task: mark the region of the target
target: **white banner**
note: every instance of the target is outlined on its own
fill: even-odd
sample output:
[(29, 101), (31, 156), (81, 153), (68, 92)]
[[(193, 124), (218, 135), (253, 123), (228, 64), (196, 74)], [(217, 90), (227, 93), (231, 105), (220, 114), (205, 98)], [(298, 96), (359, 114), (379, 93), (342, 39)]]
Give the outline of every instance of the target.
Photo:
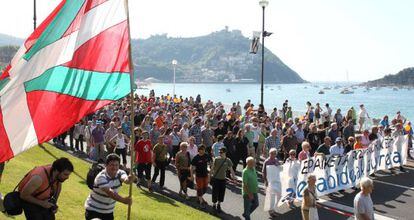
[(319, 196), (350, 188), (358, 185), (362, 177), (365, 177), (379, 170), (386, 170), (394, 167), (398, 167), (407, 163), (408, 143), (408, 136), (399, 136), (393, 139), (391, 138), (385, 138), (381, 141), (374, 141), (367, 149), (361, 150), (354, 150), (343, 156), (329, 155), (325, 157), (321, 156), (313, 157), (300, 162), (299, 161), (289, 162), (284, 164), (280, 175), (282, 187), (282, 202), (294, 198), (300, 200), (303, 198), (303, 191), (307, 184), (307, 175), (314, 174), (317, 180), (316, 184), (317, 192)]

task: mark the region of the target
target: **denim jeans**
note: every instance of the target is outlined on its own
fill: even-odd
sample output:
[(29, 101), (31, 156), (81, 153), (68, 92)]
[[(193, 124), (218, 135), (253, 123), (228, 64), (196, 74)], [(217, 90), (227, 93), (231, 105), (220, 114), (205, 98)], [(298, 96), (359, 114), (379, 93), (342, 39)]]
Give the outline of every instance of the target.
[(243, 216), (244, 216), (246, 220), (250, 220), (250, 215), (259, 205), (258, 197), (257, 193), (253, 193), (253, 200), (250, 200), (247, 194), (243, 196), (244, 202), (244, 211)]

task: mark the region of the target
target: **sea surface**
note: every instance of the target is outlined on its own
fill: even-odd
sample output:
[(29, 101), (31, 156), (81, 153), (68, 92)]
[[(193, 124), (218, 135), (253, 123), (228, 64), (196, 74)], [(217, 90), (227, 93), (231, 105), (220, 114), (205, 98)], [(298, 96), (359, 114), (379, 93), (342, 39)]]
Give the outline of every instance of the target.
[[(358, 110), (360, 104), (364, 104), (370, 116), (376, 118), (382, 118), (385, 114), (393, 118), (397, 111), (401, 111), (402, 115), (408, 119), (414, 120), (414, 90), (403, 88), (392, 88), (388, 87), (372, 88), (368, 90), (364, 87), (353, 87), (354, 94), (343, 94), (339, 93), (345, 88), (349, 88), (352, 85), (348, 83), (310, 83), (308, 84), (265, 84), (264, 91), (264, 105), (266, 109), (271, 109), (274, 107), (280, 108), (283, 102), (287, 99), (294, 112), (303, 113), (306, 111), (306, 102), (310, 101), (314, 106), (318, 101), (323, 107), (327, 102), (335, 112), (338, 107), (342, 110), (343, 116), (351, 106)], [(260, 84), (209, 84), (211, 83), (201, 84), (177, 83), (175, 88), (176, 94), (185, 97), (195, 97), (200, 94), (203, 102), (210, 100), (230, 105), (234, 102), (240, 101), (242, 108), (249, 98), (256, 107), (260, 102)], [(172, 96), (173, 90), (173, 84), (167, 83), (152, 83), (144, 89), (138, 89), (136, 93), (147, 95), (149, 94), (150, 89), (154, 89), (156, 96), (164, 95), (168, 93)], [(325, 94), (318, 94), (322, 89)]]

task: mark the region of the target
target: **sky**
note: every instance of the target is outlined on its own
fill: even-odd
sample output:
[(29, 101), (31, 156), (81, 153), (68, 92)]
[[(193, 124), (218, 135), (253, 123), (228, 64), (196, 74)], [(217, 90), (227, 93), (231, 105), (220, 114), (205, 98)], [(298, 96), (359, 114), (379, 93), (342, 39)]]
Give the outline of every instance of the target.
[[(266, 30), (275, 33), (265, 39), (265, 46), (275, 54), (286, 64), (298, 73), (304, 79), (310, 81), (364, 81), (380, 78), (388, 74), (393, 74), (405, 68), (414, 66), (413, 52), (414, 48), (414, 30), (413, 26), (414, 16), (414, 1), (410, 0), (270, 0), (266, 12)], [(229, 26), (230, 30), (238, 29), (247, 37), (251, 36), (253, 31), (261, 31), (262, 9), (256, 0), (129, 0), (131, 34), (133, 38), (147, 38), (153, 35), (166, 33), (171, 37), (190, 37), (206, 35), (212, 32), (222, 30), (225, 26)], [(0, 33), (25, 38), (32, 32), (33, 24), (33, 0), (0, 0)], [(60, 0), (37, 0), (37, 10), (38, 24), (57, 6)]]

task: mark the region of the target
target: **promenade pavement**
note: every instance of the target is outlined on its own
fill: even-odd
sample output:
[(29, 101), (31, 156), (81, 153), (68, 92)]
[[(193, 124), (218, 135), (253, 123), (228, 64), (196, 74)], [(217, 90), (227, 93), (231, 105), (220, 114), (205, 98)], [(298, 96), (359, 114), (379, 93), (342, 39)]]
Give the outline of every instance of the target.
[[(414, 211), (412, 204), (414, 204), (414, 161), (409, 161), (405, 172), (396, 171), (396, 175), (386, 171), (379, 171), (374, 178), (374, 190), (372, 197), (374, 203), (376, 218), (381, 220), (398, 219), (404, 220), (414, 219)], [(159, 193), (198, 209), (216, 216), (222, 219), (243, 219), (242, 215), (243, 211), (243, 199), (241, 195), (241, 173), (242, 167), (239, 163), (236, 173), (239, 180), (237, 184), (228, 184), (225, 194), (225, 199), (221, 206), (223, 211), (222, 213), (217, 213), (211, 207), (211, 186), (204, 197), (209, 204), (206, 208), (202, 208), (197, 204), (196, 191), (189, 189), (190, 200), (186, 200), (178, 195), (179, 187), (179, 182), (172, 164), (168, 167), (166, 172), (165, 187), (163, 190), (157, 190), (157, 183), (155, 193)], [(323, 206), (318, 211), (321, 220), (341, 219), (353, 219), (352, 215), (353, 209), (353, 199), (358, 190), (348, 189), (343, 192), (334, 193), (328, 196), (324, 196), (320, 198), (319, 203)], [(293, 220), (301, 219), (300, 207), (300, 203), (295, 203), (296, 208), (292, 209), (285, 204), (276, 211), (280, 214), (274, 219)], [(259, 206), (250, 218), (256, 220), (272, 219), (263, 209), (264, 198), (265, 198), (263, 181), (259, 181), (259, 186), (260, 190), (259, 195)], [(147, 188), (142, 187), (145, 191)]]

